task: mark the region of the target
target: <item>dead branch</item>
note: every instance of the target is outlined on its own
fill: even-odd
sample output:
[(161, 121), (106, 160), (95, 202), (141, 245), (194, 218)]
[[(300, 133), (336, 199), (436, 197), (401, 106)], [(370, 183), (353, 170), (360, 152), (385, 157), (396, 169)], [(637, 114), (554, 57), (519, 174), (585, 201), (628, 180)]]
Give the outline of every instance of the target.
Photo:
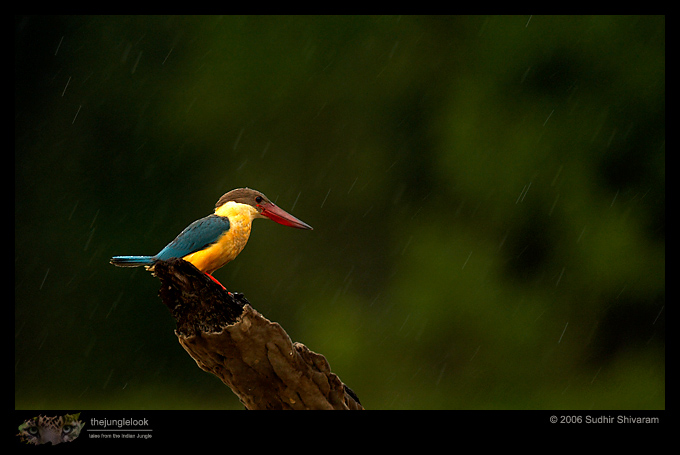
[(232, 294), (223, 289), (189, 263), (180, 259), (174, 259), (155, 264), (154, 273), (161, 281), (160, 297), (177, 321), (176, 334), (180, 343), (200, 368), (215, 375), (230, 387), (247, 409), (363, 409), (357, 397), (332, 371), (324, 356), (311, 351), (301, 343), (294, 343), (279, 324), (268, 320), (249, 305), (243, 294)]

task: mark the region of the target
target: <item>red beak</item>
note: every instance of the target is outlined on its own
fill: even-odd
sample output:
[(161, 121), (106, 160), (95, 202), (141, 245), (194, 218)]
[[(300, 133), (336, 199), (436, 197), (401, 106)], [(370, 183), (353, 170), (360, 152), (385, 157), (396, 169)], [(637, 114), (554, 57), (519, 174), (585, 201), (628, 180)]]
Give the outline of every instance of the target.
[(312, 230), (313, 228), (310, 226), (272, 203), (267, 203), (260, 205), (262, 210), (261, 214), (274, 221), (282, 225), (302, 229)]

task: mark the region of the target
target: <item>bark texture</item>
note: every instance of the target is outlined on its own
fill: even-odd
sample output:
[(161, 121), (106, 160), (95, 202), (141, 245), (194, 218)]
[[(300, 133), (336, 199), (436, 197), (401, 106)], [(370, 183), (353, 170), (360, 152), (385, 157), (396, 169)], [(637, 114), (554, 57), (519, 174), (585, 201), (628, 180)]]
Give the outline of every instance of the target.
[(161, 281), (160, 297), (177, 321), (176, 334), (180, 343), (200, 368), (217, 376), (235, 393), (247, 409), (363, 409), (356, 395), (332, 372), (325, 357), (310, 350), (301, 343), (293, 342), (280, 325), (267, 319), (253, 308), (242, 294), (229, 293), (186, 261), (175, 259), (155, 264), (154, 273)]

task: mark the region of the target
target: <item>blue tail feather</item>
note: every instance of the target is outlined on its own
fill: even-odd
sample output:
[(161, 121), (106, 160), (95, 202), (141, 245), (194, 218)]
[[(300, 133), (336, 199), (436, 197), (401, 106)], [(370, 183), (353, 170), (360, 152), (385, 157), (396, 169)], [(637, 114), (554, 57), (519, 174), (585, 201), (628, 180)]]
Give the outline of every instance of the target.
[(129, 267), (148, 266), (153, 265), (156, 261), (154, 256), (116, 256), (110, 259), (110, 263), (116, 266), (121, 267)]

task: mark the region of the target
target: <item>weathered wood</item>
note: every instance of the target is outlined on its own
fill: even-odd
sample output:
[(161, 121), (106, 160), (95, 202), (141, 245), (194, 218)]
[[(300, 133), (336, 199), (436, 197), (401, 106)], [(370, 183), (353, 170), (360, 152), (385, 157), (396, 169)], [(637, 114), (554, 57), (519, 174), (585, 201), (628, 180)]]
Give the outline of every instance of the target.
[(181, 258), (155, 264), (154, 273), (161, 281), (160, 296), (177, 321), (176, 334), (180, 343), (200, 368), (215, 375), (230, 387), (247, 409), (363, 409), (356, 396), (332, 371), (324, 356), (311, 351), (301, 343), (294, 343), (279, 324), (268, 320), (253, 308), (242, 295), (229, 293)]

